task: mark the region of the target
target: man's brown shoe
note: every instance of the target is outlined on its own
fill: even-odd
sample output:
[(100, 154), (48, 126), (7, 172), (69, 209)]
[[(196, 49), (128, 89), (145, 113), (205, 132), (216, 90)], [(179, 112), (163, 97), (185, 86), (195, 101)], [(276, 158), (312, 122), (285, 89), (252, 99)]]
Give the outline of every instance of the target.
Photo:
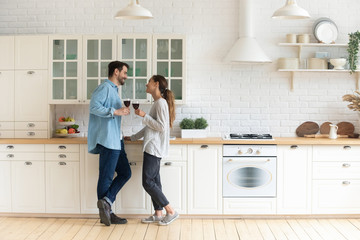
[(110, 204), (105, 200), (103, 199), (99, 199), (97, 203), (97, 206), (99, 209), (100, 222), (105, 224), (106, 226), (110, 226), (111, 222), (111, 218), (110, 214), (111, 208)]

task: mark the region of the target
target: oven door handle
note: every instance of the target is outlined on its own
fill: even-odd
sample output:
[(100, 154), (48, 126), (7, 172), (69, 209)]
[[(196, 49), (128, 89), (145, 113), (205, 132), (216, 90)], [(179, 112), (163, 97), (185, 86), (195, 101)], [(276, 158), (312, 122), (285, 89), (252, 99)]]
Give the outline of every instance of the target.
[(246, 163), (264, 163), (269, 162), (272, 160), (269, 158), (264, 160), (259, 160), (249, 161), (237, 159), (238, 160), (231, 159), (227, 160), (227, 163), (237, 162)]

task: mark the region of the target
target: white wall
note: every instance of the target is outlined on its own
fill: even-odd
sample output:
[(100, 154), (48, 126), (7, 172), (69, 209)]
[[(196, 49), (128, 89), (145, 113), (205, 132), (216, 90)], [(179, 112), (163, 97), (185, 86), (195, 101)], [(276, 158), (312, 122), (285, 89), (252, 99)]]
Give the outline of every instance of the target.
[[(328, 17), (335, 21), (339, 30), (338, 43), (347, 42), (347, 34), (360, 29), (360, 2), (356, 0), (298, 0), (298, 4), (310, 12), (311, 20), (282, 20), (270, 19), (273, 12), (284, 4), (286, 0), (253, 0), (254, 7), (254, 34), (265, 51), (273, 60), (272, 64), (256, 65), (234, 65), (222, 63), (222, 59), (235, 41), (238, 34), (238, 0), (140, 0), (141, 5), (149, 9), (155, 18), (151, 20), (129, 21), (113, 19), (116, 11), (128, 4), (129, 0), (98, 0), (76, 1), (64, 0), (60, 1), (48, 0), (0, 0), (0, 34), (69, 34), (136, 33), (178, 33), (185, 34), (187, 38), (187, 105), (177, 106), (177, 121), (172, 135), (179, 135), (178, 122), (185, 117), (205, 117), (209, 122), (209, 136), (219, 136), (228, 132), (268, 132), (276, 136), (293, 136), (297, 126), (307, 120), (319, 122), (330, 121), (334, 123), (342, 121), (352, 121), (359, 132), (360, 126), (356, 114), (348, 109), (341, 98), (344, 94), (352, 92), (355, 88), (355, 78), (346, 73), (300, 73), (295, 75), (294, 92), (290, 91), (290, 74), (276, 72), (277, 57), (296, 57), (296, 48), (278, 47), (278, 42), (284, 42), (286, 33), (312, 33), (312, 25), (318, 17)], [(86, 131), (88, 112), (87, 106), (56, 106), (56, 115), (74, 115), (80, 124), (82, 131)], [(127, 117), (124, 128), (126, 135), (141, 128), (141, 120)], [(311, 49), (305, 56), (310, 56), (315, 51), (331, 51), (333, 57), (347, 56), (345, 50), (321, 48), (322, 49)]]

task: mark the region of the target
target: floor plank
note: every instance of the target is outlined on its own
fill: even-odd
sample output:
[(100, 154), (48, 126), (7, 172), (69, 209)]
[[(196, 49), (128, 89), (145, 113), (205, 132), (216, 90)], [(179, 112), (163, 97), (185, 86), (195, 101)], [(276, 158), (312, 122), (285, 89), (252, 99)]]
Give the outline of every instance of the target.
[(360, 233), (358, 229), (346, 219), (331, 219), (330, 222), (345, 238), (353, 240), (359, 240), (360, 238)]
[(54, 234), (67, 220), (68, 219), (63, 219), (59, 218), (61, 219), (55, 219), (57, 220), (39, 236), (38, 240), (49, 240)]
[(229, 239), (234, 240), (240, 239), (239, 238), (239, 236), (235, 225), (235, 221), (232, 219), (224, 219), (225, 230), (227, 235)]
[(243, 219), (239, 219), (241, 220), (235, 220), (235, 224), (238, 234), (241, 240), (242, 239), (247, 240), (251, 240), (251, 234), (248, 229), (247, 225)]
[(191, 240), (203, 240), (203, 226), (202, 219), (192, 219), (191, 224), (192, 229), (191, 232)]
[(157, 233), (159, 229), (159, 226), (156, 224), (149, 224), (145, 235), (144, 240), (152, 240), (156, 239)]
[(300, 240), (296, 234), (290, 226), (286, 220), (278, 220), (277, 225), (278, 223), (282, 231), (285, 235), (287, 238), (288, 239), (296, 240)]
[(215, 240), (215, 235), (213, 221), (212, 219), (203, 219), (203, 226), (204, 236), (204, 240)]
[(298, 222), (296, 219), (288, 219), (287, 221), (290, 226), (296, 234), (299, 239), (304, 240), (311, 240), (311, 239), (302, 227)]
[(182, 220), (181, 227), (181, 232), (180, 239), (183, 240), (187, 240), (191, 239), (191, 230), (192, 232), (191, 225), (191, 220), (189, 219), (180, 219)]
[(297, 221), (307, 234), (311, 239), (320, 240), (322, 239), (327, 240), (323, 238), (319, 234), (309, 223), (307, 219), (298, 219)]
[(245, 219), (245, 222), (250, 233), (250, 237), (251, 235), (252, 239), (257, 240), (263, 240), (263, 238), (256, 223), (256, 220), (249, 219)]
[(54, 218), (47, 218), (45, 219), (41, 219), (41, 225), (40, 225), (31, 232), (26, 238), (26, 240), (33, 240), (38, 239), (40, 235), (42, 235), (54, 222), (55, 224), (56, 219)]
[(126, 227), (126, 224), (118, 224), (120, 225), (115, 225), (115, 226), (113, 230), (108, 239), (109, 240), (117, 240), (121, 238), (122, 234), (123, 234)]
[(137, 229), (136, 227), (135, 233), (132, 238), (132, 240), (140, 240), (144, 239), (144, 237), (146, 233), (147, 229), (149, 225), (150, 224), (145, 224), (141, 223), (140, 219), (137, 225)]
[(273, 219), (271, 220), (267, 220), (267, 223), (272, 232), (274, 236), (277, 240), (287, 240), (287, 238), (285, 234), (282, 230), (280, 226), (279, 221), (278, 219)]
[(99, 220), (100, 219), (88, 219), (82, 227), (77, 233), (73, 239), (71, 240), (81, 240), (85, 239), (88, 234), (94, 226)]
[(181, 223), (182, 223), (181, 219), (179, 219), (175, 221), (168, 227), (170, 227), (168, 236), (168, 240), (178, 240), (180, 239), (181, 229)]
[(217, 240), (228, 240), (227, 234), (226, 233), (223, 219), (215, 219), (214, 221), (214, 225), (215, 235)]

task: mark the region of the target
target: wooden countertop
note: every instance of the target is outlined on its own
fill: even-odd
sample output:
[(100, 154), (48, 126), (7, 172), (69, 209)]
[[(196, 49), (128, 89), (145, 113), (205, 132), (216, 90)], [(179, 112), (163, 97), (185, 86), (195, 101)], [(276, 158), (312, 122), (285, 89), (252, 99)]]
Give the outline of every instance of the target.
[[(176, 138), (175, 140), (171, 140), (169, 144), (203, 144), (207, 145), (236, 144), (265, 144), (288, 145), (360, 145), (360, 138), (339, 138), (335, 140), (330, 139), (326, 138), (314, 138), (292, 137), (276, 137), (272, 140), (224, 140), (219, 137), (208, 138), (188, 139)], [(87, 138), (78, 138), (62, 138), (40, 139), (0, 139), (0, 144), (87, 144)], [(141, 144), (143, 141), (126, 141), (126, 144)]]

